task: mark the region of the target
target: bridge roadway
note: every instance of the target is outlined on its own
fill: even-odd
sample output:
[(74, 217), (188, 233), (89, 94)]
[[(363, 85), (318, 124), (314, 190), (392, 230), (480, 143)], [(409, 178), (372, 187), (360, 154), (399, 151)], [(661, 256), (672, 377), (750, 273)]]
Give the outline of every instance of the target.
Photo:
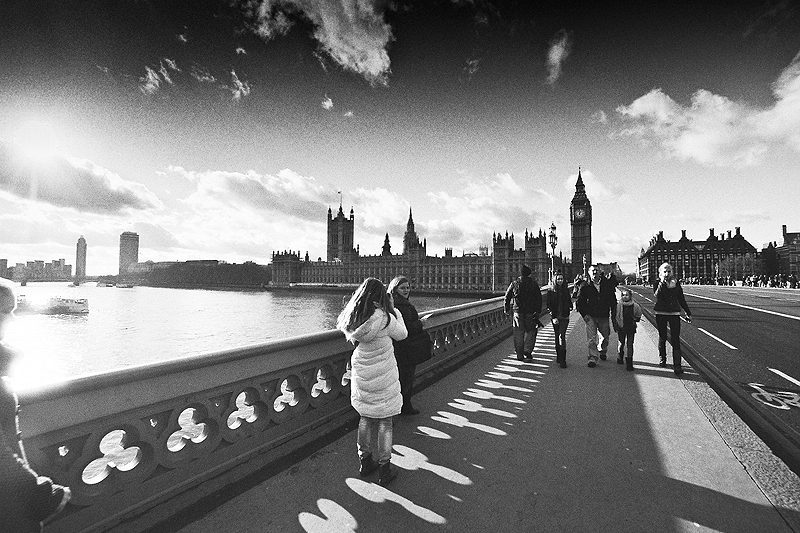
[(533, 363), (519, 363), (513, 356), (512, 339), (507, 339), (415, 396), (422, 415), (395, 419), (393, 462), (400, 474), (386, 489), (378, 486), (375, 478), (359, 479), (354, 431), (279, 472), (251, 478), (208, 499), (157, 527), (161, 530), (188, 532), (239, 532), (510, 531), (800, 531), (800, 480), (768, 449), (691, 368), (680, 379), (658, 364), (655, 327), (643, 320), (636, 338), (635, 373), (626, 372), (613, 356), (593, 369), (586, 367), (584, 323), (573, 313), (568, 338), (568, 369), (557, 368), (550, 324), (538, 336)]

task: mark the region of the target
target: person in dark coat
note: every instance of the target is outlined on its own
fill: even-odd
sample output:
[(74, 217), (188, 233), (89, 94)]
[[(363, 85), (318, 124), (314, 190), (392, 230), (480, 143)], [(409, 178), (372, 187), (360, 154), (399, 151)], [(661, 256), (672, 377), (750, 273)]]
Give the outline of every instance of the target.
[(72, 496), (69, 488), (54, 483), (48, 478), (37, 474), (28, 463), (19, 431), (18, 417), (19, 405), (8, 376), (14, 353), (2, 342), (4, 327), (16, 307), (16, 301), (12, 283), (0, 278), (0, 532), (29, 533), (42, 532), (42, 522), (62, 509)]
[(596, 366), (598, 360), (606, 360), (611, 327), (610, 320), (616, 313), (616, 300), (615, 289), (609, 279), (604, 277), (600, 269), (595, 266), (591, 266), (588, 271), (589, 281), (584, 285), (580, 289), (576, 303), (576, 307), (586, 324), (586, 329), (588, 348), (588, 366), (592, 368)]
[(512, 325), (515, 351), (518, 360), (532, 361), (532, 352), (536, 341), (538, 321), (542, 308), (542, 299), (541, 290), (538, 284), (531, 276), (532, 271), (527, 265), (523, 265), (520, 277), (511, 282), (505, 294), (504, 309), (506, 315), (514, 314)]
[(665, 262), (659, 266), (659, 277), (654, 283), (653, 288), (656, 300), (654, 310), (659, 337), (658, 346), (660, 362), (660, 366), (666, 367), (666, 352), (667, 330), (669, 328), (673, 357), (673, 370), (676, 375), (682, 374), (680, 335), (680, 320), (681, 310), (685, 311), (687, 322), (691, 322), (691, 312), (687, 304), (680, 284), (672, 273), (672, 266)]
[(566, 368), (566, 332), (569, 322), (569, 316), (573, 306), (570, 292), (563, 275), (561, 272), (556, 272), (552, 285), (548, 290), (546, 298), (546, 303), (551, 315), (551, 321), (555, 335), (555, 342), (557, 357), (557, 362), (561, 368)]
[[(431, 343), (417, 311), (409, 299), (411, 289), (409, 280), (404, 276), (397, 276), (388, 284), (388, 292), (393, 295), (395, 308), (402, 314), (408, 333), (408, 338), (394, 342), (395, 357), (397, 361), (403, 404), (400, 415), (416, 415), (420, 412), (412, 404), (413, 384), (417, 362), (430, 358)], [(426, 350), (427, 353), (418, 353)]]

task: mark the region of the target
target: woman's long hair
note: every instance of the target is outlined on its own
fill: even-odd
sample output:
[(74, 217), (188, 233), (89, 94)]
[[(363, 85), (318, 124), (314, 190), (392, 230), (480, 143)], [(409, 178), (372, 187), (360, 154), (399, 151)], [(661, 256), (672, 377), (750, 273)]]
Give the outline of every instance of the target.
[(387, 290), (388, 293), (392, 294), (393, 297), (397, 297), (399, 295), (396, 291), (398, 286), (404, 283), (411, 283), (407, 277), (400, 275), (392, 279), (389, 284)]
[(336, 327), (342, 331), (351, 333), (368, 320), (377, 308), (383, 309), (387, 314), (387, 322), (384, 327), (388, 326), (390, 319), (388, 315), (391, 310), (391, 306), (386, 289), (380, 280), (371, 277), (364, 280), (354, 293), (338, 317)]

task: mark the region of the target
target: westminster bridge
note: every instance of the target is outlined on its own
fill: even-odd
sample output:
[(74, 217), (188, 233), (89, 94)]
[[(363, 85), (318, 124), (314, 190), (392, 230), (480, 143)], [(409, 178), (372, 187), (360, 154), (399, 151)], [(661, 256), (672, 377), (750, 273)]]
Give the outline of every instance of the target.
[[(499, 297), (426, 313), (426, 329), (434, 342), (434, 358), (418, 367), (416, 382), (424, 414), (396, 421), (393, 460), (401, 475), (387, 489), (358, 478), (354, 434), (357, 415), (351, 407), (345, 367), (353, 348), (338, 331), (321, 332), (244, 348), (84, 377), (22, 396), (21, 424), (29, 459), (36, 469), (73, 488), (73, 498), (66, 510), (44, 528), (49, 532), (106, 531), (418, 531), (649, 530), (800, 531), (800, 481), (732, 413), (718, 420), (707, 415), (727, 408), (691, 369), (679, 380), (658, 367), (653, 326), (643, 323), (636, 338), (637, 370), (634, 377), (610, 360), (591, 370), (584, 365), (585, 341), (582, 321), (574, 314), (568, 335), (570, 369), (557, 369), (551, 327), (540, 330), (532, 364), (515, 360), (509, 322)], [(756, 466), (770, 471), (773, 487), (752, 474)]]

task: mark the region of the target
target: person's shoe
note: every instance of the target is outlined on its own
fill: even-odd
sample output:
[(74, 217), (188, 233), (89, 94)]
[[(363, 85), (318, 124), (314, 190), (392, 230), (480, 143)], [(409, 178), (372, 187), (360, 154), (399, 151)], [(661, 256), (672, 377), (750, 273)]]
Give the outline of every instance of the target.
[(676, 376), (677, 375), (682, 375), (683, 371), (682, 367), (679, 363), (678, 365), (674, 365), (673, 370)]
[(607, 360), (607, 356), (605, 352), (600, 352), (599, 356), (600, 360), (604, 361)]
[(624, 355), (620, 354), (617, 359), (617, 364), (622, 364), (624, 363), (623, 356)]
[(360, 477), (366, 477), (377, 470), (379, 466), (373, 459), (371, 454), (368, 454), (361, 458), (361, 463), (360, 467), (359, 472)]
[(524, 361), (524, 357), (520, 355), (517, 355), (517, 360), (522, 361)]
[(591, 358), (588, 362), (588, 367), (590, 368), (594, 368), (596, 366), (596, 362), (592, 359)]
[(415, 415), (420, 413), (420, 411), (410, 405), (404, 405), (401, 409), (401, 415)]
[(384, 487), (388, 485), (397, 475), (397, 471), (391, 468), (391, 463), (386, 463), (379, 466), (379, 475), (378, 484)]
[(661, 367), (665, 367), (667, 366), (666, 359), (660, 359), (659, 366)]
[(564, 361), (560, 361), (559, 364), (560, 368), (567, 368), (567, 363)]
[(627, 357), (625, 358), (626, 362), (626, 370), (628, 371), (632, 371), (634, 370), (632, 357)]

